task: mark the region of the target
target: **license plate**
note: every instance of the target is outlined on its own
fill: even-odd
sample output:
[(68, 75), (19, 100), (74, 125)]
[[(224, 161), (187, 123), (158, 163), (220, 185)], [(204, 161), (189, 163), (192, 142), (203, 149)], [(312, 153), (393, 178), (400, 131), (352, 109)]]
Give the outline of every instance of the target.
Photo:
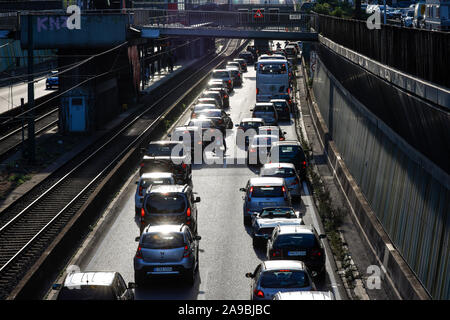
[(171, 272), (173, 270), (172, 267), (155, 267), (154, 270), (154, 272)]
[(261, 205), (266, 206), (271, 206), (276, 204), (273, 202), (261, 202)]
[(288, 256), (304, 256), (306, 255), (306, 251), (288, 251)]

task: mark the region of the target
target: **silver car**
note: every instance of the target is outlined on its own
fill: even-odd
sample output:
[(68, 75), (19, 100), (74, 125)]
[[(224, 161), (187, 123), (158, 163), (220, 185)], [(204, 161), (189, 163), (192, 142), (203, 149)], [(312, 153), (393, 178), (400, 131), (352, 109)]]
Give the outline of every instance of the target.
[(296, 170), (294, 165), (290, 163), (269, 163), (264, 165), (261, 169), (260, 174), (261, 177), (277, 177), (284, 178), (289, 190), (292, 197), (301, 197), (301, 189), (300, 178)]
[(277, 112), (273, 103), (267, 102), (258, 102), (260, 103), (256, 103), (253, 109), (249, 110), (252, 111), (252, 117), (255, 118), (263, 118), (264, 120), (266, 125), (277, 125), (278, 123), (278, 117)]
[(316, 289), (308, 270), (304, 263), (300, 261), (288, 260), (272, 260), (268, 261), (265, 261), (258, 265), (258, 266), (253, 273), (247, 273), (245, 276), (252, 279), (251, 292), (251, 300), (272, 300), (275, 294), (279, 292), (300, 291), (315, 291)]
[(175, 185), (175, 179), (172, 173), (166, 172), (152, 172), (150, 173), (144, 173), (136, 183), (137, 187), (135, 195), (135, 214), (140, 216), (144, 197), (149, 186), (154, 185)]
[(270, 207), (291, 207), (291, 203), (292, 203), (290, 194), (284, 179), (275, 177), (256, 177), (249, 180), (245, 188), (241, 188), (240, 191), (245, 192), (243, 211), (244, 224), (246, 225), (250, 224), (251, 220), (252, 214), (256, 212), (260, 212), (263, 208)]
[(195, 282), (195, 278), (198, 270), (199, 260), (199, 241), (201, 237), (193, 234), (187, 225), (183, 224), (179, 225), (148, 225), (141, 236), (136, 238), (139, 243), (137, 251), (134, 260), (135, 284), (142, 284), (148, 276), (155, 276), (172, 275), (181, 276), (191, 285)]

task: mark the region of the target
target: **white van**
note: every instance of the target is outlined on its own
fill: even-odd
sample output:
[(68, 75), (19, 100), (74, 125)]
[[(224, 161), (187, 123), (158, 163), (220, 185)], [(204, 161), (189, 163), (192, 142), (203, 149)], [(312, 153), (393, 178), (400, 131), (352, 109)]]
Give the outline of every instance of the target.
[(256, 67), (256, 102), (266, 102), (270, 101), (271, 97), (275, 95), (290, 93), (289, 80), (289, 65), (287, 60), (275, 59), (267, 59), (263, 60), (258, 60)]

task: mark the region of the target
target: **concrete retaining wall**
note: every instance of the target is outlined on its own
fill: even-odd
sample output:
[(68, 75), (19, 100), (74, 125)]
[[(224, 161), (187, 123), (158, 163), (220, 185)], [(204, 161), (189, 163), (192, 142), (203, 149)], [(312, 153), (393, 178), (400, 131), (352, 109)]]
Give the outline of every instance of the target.
[(312, 109), (319, 134), (323, 139), (329, 162), (351, 205), (361, 227), (361, 231), (369, 240), (377, 257), (403, 299), (426, 299), (427, 295), (426, 289), (433, 298), (449, 299), (449, 275), (448, 271), (449, 251), (448, 217), (450, 196), (448, 176), (413, 148), (395, 132), (357, 100), (349, 92), (328, 70), (319, 58), (317, 65), (313, 87), (317, 103)]

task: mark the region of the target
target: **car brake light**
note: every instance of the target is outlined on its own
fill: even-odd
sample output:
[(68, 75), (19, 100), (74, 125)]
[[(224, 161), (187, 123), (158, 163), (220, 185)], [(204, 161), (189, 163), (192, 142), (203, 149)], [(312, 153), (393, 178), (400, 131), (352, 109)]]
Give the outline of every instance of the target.
[(228, 95), (225, 95), (224, 98), (228, 98)]
[(188, 166), (184, 163), (182, 165), (183, 170), (184, 169)]
[(186, 215), (189, 219), (191, 216), (191, 210), (192, 209), (188, 208), (186, 214)]
[(143, 219), (145, 215), (145, 211), (144, 208), (141, 208), (141, 216)]
[(138, 259), (143, 259), (142, 253), (141, 250), (141, 246), (138, 246), (135, 257)]
[(292, 102), (291, 98), (290, 100), (289, 98), (289, 104), (293, 103)]
[(290, 185), (295, 185), (299, 184), (299, 183), (298, 179), (295, 179), (293, 183)]
[(282, 137), (281, 136), (280, 141), (284, 141), (285, 139), (286, 138)]
[(304, 169), (306, 166), (306, 161), (304, 161), (302, 163)]
[(139, 188), (139, 196), (142, 196), (143, 187), (140, 185)]
[(273, 249), (272, 256), (273, 257), (281, 257), (281, 250), (277, 249), (275, 249), (274, 251)]
[(144, 167), (144, 163), (142, 162), (140, 165), (140, 167)]
[(228, 83), (231, 84), (231, 80), (228, 80)]
[(253, 148), (248, 151), (252, 153), (256, 152), (256, 149), (253, 149)]
[(259, 94), (259, 88), (256, 88), (256, 94)]
[(311, 253), (312, 256), (316, 256), (320, 257), (322, 255), (321, 251), (316, 249), (317, 250), (312, 250)]
[(263, 298), (264, 298), (264, 293), (260, 290), (256, 290), (255, 288), (254, 292), (255, 296), (257, 296)]
[(190, 255), (190, 253), (187, 244), (184, 248), (183, 258), (184, 257), (189, 257)]

